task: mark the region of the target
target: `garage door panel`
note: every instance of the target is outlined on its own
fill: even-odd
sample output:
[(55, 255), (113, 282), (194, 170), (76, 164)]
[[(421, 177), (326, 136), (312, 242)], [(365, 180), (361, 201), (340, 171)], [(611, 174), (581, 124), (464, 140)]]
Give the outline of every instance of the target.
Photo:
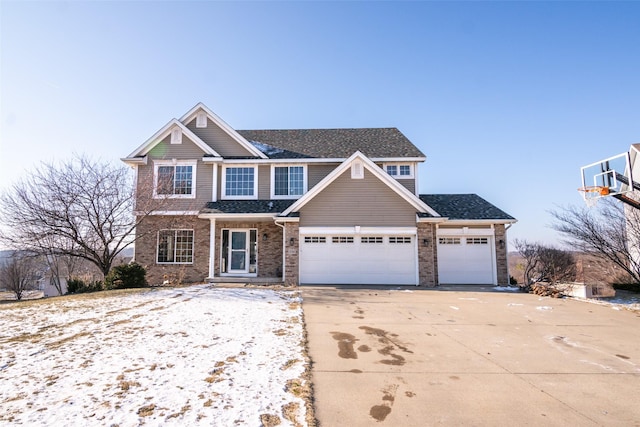
[[(331, 235), (325, 236), (325, 243), (311, 243), (310, 236), (301, 236), (300, 253), (300, 283), (335, 284), (416, 284), (416, 258), (415, 235), (408, 244), (391, 244), (387, 235), (378, 235), (370, 239), (366, 236), (359, 236), (354, 234), (349, 236), (353, 240), (348, 243), (342, 243), (334, 242)], [(309, 241), (305, 242), (305, 237), (309, 237)]]
[(492, 236), (473, 237), (469, 238), (458, 236), (443, 236), (438, 239), (438, 269), (439, 283), (444, 284), (495, 284), (495, 262), (493, 254)]

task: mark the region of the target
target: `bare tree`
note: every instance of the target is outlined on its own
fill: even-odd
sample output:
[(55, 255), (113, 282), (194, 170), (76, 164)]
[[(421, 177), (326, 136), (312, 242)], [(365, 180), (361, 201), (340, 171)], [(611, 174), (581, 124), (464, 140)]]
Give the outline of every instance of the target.
[(564, 250), (529, 241), (515, 239), (514, 246), (523, 259), (524, 280), (525, 288), (533, 283), (545, 280), (553, 284), (563, 281), (574, 281), (576, 274), (576, 264), (573, 254), (569, 251)]
[(37, 288), (37, 279), (33, 262), (34, 258), (23, 253), (15, 252), (0, 268), (0, 282), (4, 288), (14, 293), (17, 300), (21, 300), (25, 291)]
[(533, 275), (537, 270), (539, 262), (538, 256), (539, 244), (530, 242), (523, 240), (515, 239), (513, 243), (517, 251), (524, 259), (524, 283), (525, 287), (530, 285), (533, 281)]
[(550, 211), (555, 220), (551, 227), (563, 234), (567, 243), (576, 250), (587, 253), (599, 258), (609, 260), (624, 270), (636, 283), (640, 283), (640, 212), (636, 209), (626, 209), (620, 202), (606, 199), (601, 201), (597, 207), (589, 209), (570, 206), (554, 211)]
[(547, 280), (553, 284), (561, 282), (571, 282), (575, 280), (576, 276), (576, 265), (574, 256), (571, 252), (564, 250), (540, 245), (538, 249), (538, 264), (539, 268), (538, 275), (538, 281), (543, 280)]
[(116, 257), (133, 242), (135, 226), (150, 212), (143, 200), (138, 200), (137, 212), (134, 217), (134, 186), (132, 174), (127, 166), (114, 166), (108, 163), (93, 160), (85, 156), (77, 156), (60, 164), (45, 163), (24, 180), (17, 183), (0, 197), (0, 219), (5, 225), (0, 238), (12, 247), (53, 257), (66, 256), (83, 259), (95, 264), (104, 276), (108, 273)]

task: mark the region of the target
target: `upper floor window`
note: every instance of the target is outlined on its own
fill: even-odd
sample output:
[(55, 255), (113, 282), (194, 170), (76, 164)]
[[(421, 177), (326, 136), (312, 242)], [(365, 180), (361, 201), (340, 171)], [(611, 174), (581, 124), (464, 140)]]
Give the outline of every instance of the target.
[(306, 171), (304, 166), (272, 166), (272, 190), (271, 198), (295, 198), (304, 194), (306, 190)]
[(224, 198), (249, 199), (253, 199), (257, 197), (257, 190), (256, 167), (246, 167), (248, 166), (234, 167), (227, 166), (224, 168), (223, 179)]
[(414, 177), (413, 168), (411, 164), (384, 164), (384, 168), (388, 174), (396, 178), (403, 179), (408, 179)]
[(165, 161), (156, 162), (155, 169), (155, 185), (154, 189), (155, 196), (172, 197), (184, 197), (188, 198), (195, 197), (195, 178), (196, 162), (173, 161), (163, 162)]

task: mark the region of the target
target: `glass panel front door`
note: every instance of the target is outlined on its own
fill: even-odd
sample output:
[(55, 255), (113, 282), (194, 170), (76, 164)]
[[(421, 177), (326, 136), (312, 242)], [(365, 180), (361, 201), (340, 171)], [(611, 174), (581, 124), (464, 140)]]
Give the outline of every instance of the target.
[(229, 272), (244, 273), (248, 272), (247, 257), (247, 231), (231, 231), (231, 244), (229, 249), (230, 251), (230, 261)]

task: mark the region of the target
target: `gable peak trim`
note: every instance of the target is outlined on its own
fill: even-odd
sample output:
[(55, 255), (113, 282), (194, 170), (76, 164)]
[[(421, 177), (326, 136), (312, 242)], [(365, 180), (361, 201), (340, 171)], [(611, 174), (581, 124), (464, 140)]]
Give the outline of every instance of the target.
[(372, 161), (359, 151), (357, 151), (337, 167), (322, 180), (287, 209), (282, 212), (281, 216), (286, 216), (300, 209), (326, 188), (356, 162), (361, 162), (363, 175), (364, 177), (364, 168), (371, 173), (414, 207), (420, 212), (429, 214), (435, 217), (441, 216), (417, 196), (404, 187), (395, 179), (390, 176), (380, 168)]
[(199, 102), (178, 120), (185, 125), (194, 119), (196, 119), (199, 112), (204, 112), (209, 120), (210, 120), (225, 132), (240, 145), (252, 154), (259, 158), (268, 159), (268, 156), (261, 152), (221, 118), (217, 115), (204, 104)]

